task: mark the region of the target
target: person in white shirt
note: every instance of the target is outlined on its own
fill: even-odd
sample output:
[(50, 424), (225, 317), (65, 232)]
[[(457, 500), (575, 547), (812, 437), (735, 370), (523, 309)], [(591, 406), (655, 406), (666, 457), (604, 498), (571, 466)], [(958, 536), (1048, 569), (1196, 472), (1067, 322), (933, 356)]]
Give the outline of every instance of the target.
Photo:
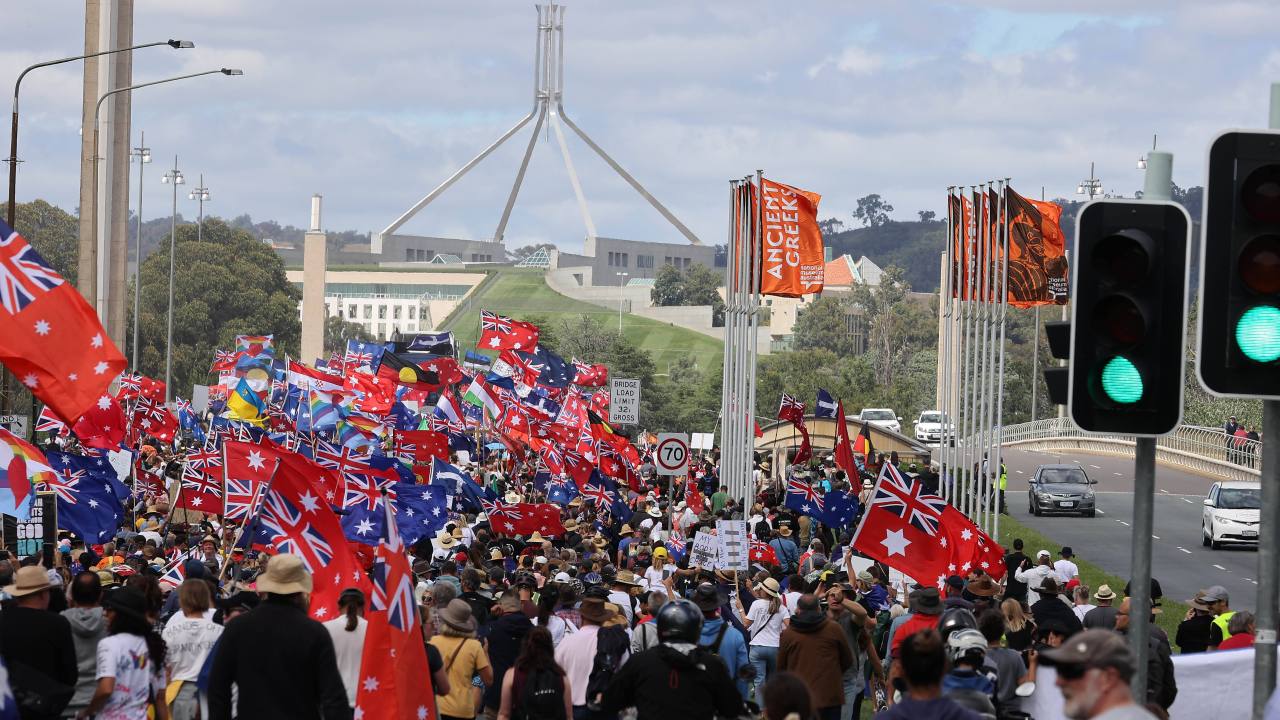
[(666, 564), (669, 557), (668, 551), (666, 547), (659, 545), (653, 549), (652, 565), (644, 571), (643, 578), (646, 589), (650, 591), (657, 590), (666, 591), (664, 580), (673, 574), (674, 569)]
[(181, 682), (181, 686), (171, 705), (171, 717), (175, 720), (193, 720), (200, 714), (196, 685), (200, 671), (224, 628), (207, 617), (213, 599), (207, 582), (201, 579), (188, 578), (177, 589), (181, 611), (166, 624), (162, 636), (166, 646), (165, 663), (170, 683)]
[(322, 623), (332, 638), (339, 670), (350, 705), (354, 708), (359, 687), (361, 661), (368, 623), (363, 616), (365, 605), (365, 595), (357, 588), (348, 588), (341, 593), (338, 604), (343, 615), (335, 619)]
[(772, 578), (767, 578), (752, 589), (755, 599), (745, 612), (742, 596), (737, 596), (735, 604), (737, 613), (748, 633), (749, 646), (748, 653), (750, 662), (756, 671), (752, 683), (757, 697), (761, 697), (761, 688), (768, 678), (776, 669), (778, 648), (782, 631), (787, 627), (791, 613), (782, 603), (779, 583)]
[(1064, 585), (1079, 575), (1078, 567), (1071, 559), (1073, 556), (1072, 548), (1068, 546), (1064, 546), (1060, 551), (1061, 559), (1054, 562), (1054, 569), (1058, 577), (1060, 583)]
[(1096, 605), (1090, 603), (1090, 589), (1087, 585), (1080, 584), (1075, 587), (1072, 593), (1074, 603), (1072, 607), (1073, 611), (1079, 619), (1083, 622), (1084, 616), (1087, 612), (1097, 607)]
[(1054, 576), (1056, 581), (1056, 572), (1052, 564), (1050, 552), (1043, 549), (1037, 552), (1037, 565), (1029, 568), (1030, 559), (1024, 561), (1024, 567), (1018, 568), (1015, 572), (1015, 579), (1026, 584), (1028, 596), (1028, 606), (1035, 604), (1041, 598), (1036, 589), (1042, 586), (1044, 581), (1047, 577)]

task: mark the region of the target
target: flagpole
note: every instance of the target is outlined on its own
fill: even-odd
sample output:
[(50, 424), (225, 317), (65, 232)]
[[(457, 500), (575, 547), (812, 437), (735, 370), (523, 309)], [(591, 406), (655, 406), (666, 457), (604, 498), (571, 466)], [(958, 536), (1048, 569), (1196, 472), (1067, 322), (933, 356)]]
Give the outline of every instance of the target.
[[(264, 489), (255, 499), (251, 499), (251, 506), (249, 510), (249, 515), (246, 521), (238, 530), (233, 542), (232, 549), (238, 546), (248, 528), (252, 525), (256, 526), (262, 505), (271, 489), (281, 465), (279, 458), (277, 457), (271, 474)], [(223, 562), (220, 570), (218, 579), (219, 585), (224, 579), (229, 562)], [(227, 470), (224, 444), (223, 451), (224, 491), (224, 510), (225, 508), (225, 479)]]
[(972, 345), (971, 341), (973, 274), (975, 268), (970, 232), (970, 218), (972, 214), (972, 186), (970, 186), (970, 213), (964, 214), (963, 205), (966, 198), (961, 186), (961, 217), (965, 275), (961, 303), (962, 324), (960, 338), (961, 352), (960, 379), (958, 443), (955, 460), (956, 464), (955, 483), (958, 494), (955, 504), (962, 514), (967, 514), (967, 462), (968, 444), (967, 437), (970, 419), (969, 412), (970, 382), (969, 366), (972, 360)]
[(950, 503), (950, 494), (945, 482), (947, 462), (947, 443), (946, 420), (950, 413), (949, 400), (950, 375), (952, 367), (950, 358), (951, 324), (951, 293), (953, 278), (953, 226), (954, 220), (952, 211), (953, 197), (953, 186), (947, 186), (946, 214), (947, 220), (946, 238), (947, 244), (944, 250), (943, 273), (940, 284), (939, 303), (939, 312), (941, 323), (940, 351), (938, 361), (941, 372), (939, 382), (938, 408), (943, 422), (940, 429), (938, 457), (939, 471), (939, 494)]
[(980, 433), (978, 438), (979, 464), (978, 492), (975, 522), (980, 528), (984, 527), (987, 519), (987, 504), (989, 469), (988, 441), (990, 434), (991, 384), (992, 380), (990, 372), (993, 349), (994, 316), (992, 308), (993, 283), (991, 221), (995, 209), (990, 205), (990, 191), (994, 183), (988, 180), (982, 193), (984, 215), (981, 232), (982, 236), (983, 269), (982, 280), (982, 299), (984, 319), (983, 330), (983, 352), (981, 358), (981, 377), (980, 381), (981, 397), (979, 408)]
[[(1003, 475), (1003, 414), (1005, 351), (1005, 340), (1007, 323), (1008, 293), (1009, 245), (1010, 241), (1008, 223), (1008, 193), (1010, 178), (1005, 178), (1002, 196), (1003, 204), (1001, 220), (1003, 231), (1001, 279), (1002, 283), (998, 383), (997, 409), (996, 470), (998, 483)], [(994, 541), (998, 538), (1001, 509), (999, 491), (997, 489), (996, 508), (992, 530), (989, 534)]]
[(977, 203), (977, 186), (969, 185), (971, 202), (970, 217), (966, 222), (966, 243), (968, 250), (969, 277), (967, 283), (967, 316), (965, 338), (968, 347), (965, 371), (965, 418), (963, 436), (964, 447), (963, 460), (963, 482), (962, 513), (971, 518), (973, 474), (971, 469), (973, 448), (971, 435), (975, 427), (973, 415), (975, 392), (978, 310), (974, 299), (977, 288), (976, 276), (979, 269), (977, 232), (979, 209)]
[(756, 406), (756, 394), (757, 346), (760, 298), (759, 293), (760, 279), (758, 269), (762, 264), (763, 244), (763, 169), (758, 169), (756, 174), (755, 211), (752, 216), (754, 223), (750, 255), (751, 261), (749, 265), (749, 288), (750, 313), (748, 317), (749, 338), (748, 351), (749, 363), (748, 367), (749, 373), (744, 379), (748, 386), (748, 396), (747, 415), (743, 425), (745, 435), (748, 443), (746, 456), (747, 464), (743, 479), (744, 486), (747, 491), (744, 497), (743, 518), (749, 517), (745, 514), (750, 508), (750, 500), (754, 499), (753, 473), (755, 436), (753, 431)]
[(991, 519), (991, 495), (992, 491), (991, 472), (993, 462), (991, 447), (994, 436), (994, 393), (999, 392), (995, 386), (996, 334), (997, 313), (995, 299), (997, 284), (997, 230), (994, 226), (999, 212), (999, 194), (993, 207), (990, 198), (991, 190), (999, 187), (999, 181), (991, 181), (985, 197), (988, 203), (988, 222), (984, 223), (987, 236), (986, 246), (988, 255), (986, 266), (987, 287), (985, 291), (988, 316), (986, 362), (984, 368), (984, 429), (983, 446), (982, 501), (981, 522), (977, 524), (985, 532), (989, 532)]
[(974, 408), (975, 424), (973, 450), (973, 465), (975, 469), (972, 479), (972, 495), (969, 518), (976, 524), (981, 523), (982, 505), (982, 450), (985, 438), (986, 360), (988, 350), (987, 335), (989, 324), (989, 299), (986, 294), (989, 271), (988, 223), (989, 213), (988, 206), (987, 183), (979, 183), (975, 203), (975, 234), (977, 246), (978, 272), (975, 280), (977, 284), (976, 296), (978, 319), (975, 330), (977, 349), (975, 360), (974, 391)]

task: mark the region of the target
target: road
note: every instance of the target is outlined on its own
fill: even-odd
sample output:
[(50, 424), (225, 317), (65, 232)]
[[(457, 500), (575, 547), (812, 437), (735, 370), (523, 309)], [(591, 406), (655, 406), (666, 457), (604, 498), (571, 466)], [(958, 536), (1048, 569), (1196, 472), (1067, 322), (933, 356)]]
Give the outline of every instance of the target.
[[(1004, 452), (1009, 474), (1007, 501), (1013, 518), (1072, 548), (1077, 555), (1121, 577), (1128, 577), (1131, 565), (1133, 497), (1133, 459), (1074, 453), (1041, 452), (1009, 448)], [(1167, 598), (1180, 601), (1192, 597), (1197, 590), (1217, 583), (1228, 590), (1233, 608), (1250, 609), (1256, 605), (1258, 554), (1254, 548), (1231, 548), (1214, 551), (1201, 545), (1202, 501), (1213, 481), (1207, 477), (1157, 464), (1152, 550), (1153, 576), (1158, 579)], [(1039, 464), (1078, 462), (1097, 483), (1097, 517), (1055, 516), (1032, 517), (1028, 511), (1027, 482)], [(1057, 558), (1059, 547), (1048, 548)], [(1041, 548), (1025, 548), (1030, 555)]]

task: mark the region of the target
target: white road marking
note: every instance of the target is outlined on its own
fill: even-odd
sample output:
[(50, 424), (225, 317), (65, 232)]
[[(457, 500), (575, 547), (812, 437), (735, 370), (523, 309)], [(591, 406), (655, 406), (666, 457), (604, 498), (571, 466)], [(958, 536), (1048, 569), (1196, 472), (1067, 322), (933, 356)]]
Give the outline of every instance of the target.
[(1185, 497), (1181, 499), (1183, 500), (1183, 501), (1189, 504), (1194, 504), (1191, 500)]
[(1024, 471), (1020, 470), (1019, 470), (1014, 471), (1018, 474), (1025, 474)]
[(1168, 494), (1168, 493), (1167, 489), (1161, 488), (1158, 490), (1162, 493)]
[(1246, 578), (1246, 580), (1256, 585), (1258, 584), (1257, 581), (1249, 578)]
[(1188, 554), (1192, 554), (1191, 551), (1179, 546), (1177, 549), (1182, 552)]
[(1100, 510), (1096, 510), (1096, 513), (1101, 515), (1105, 515), (1105, 512)]
[(1118, 477), (1123, 477), (1123, 474), (1119, 472), (1115, 472), (1112, 474)]
[(1088, 466), (1094, 469), (1102, 469), (1101, 466), (1091, 464)]
[(1225, 570), (1227, 569), (1220, 565), (1216, 564), (1212, 566), (1220, 570), (1227, 571)]
[(1131, 525), (1130, 524), (1122, 520), (1117, 520), (1115, 521), (1127, 527)]
[(1161, 539), (1157, 536), (1153, 534), (1152, 537), (1152, 538), (1156, 540), (1160, 540)]

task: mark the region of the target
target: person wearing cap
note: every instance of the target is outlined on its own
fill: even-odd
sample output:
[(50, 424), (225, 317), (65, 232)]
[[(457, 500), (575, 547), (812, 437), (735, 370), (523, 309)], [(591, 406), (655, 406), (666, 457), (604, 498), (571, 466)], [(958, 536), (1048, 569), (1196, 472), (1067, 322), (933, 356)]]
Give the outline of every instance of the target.
[(643, 578), (650, 591), (660, 590), (666, 591), (665, 581), (673, 575), (674, 568), (668, 566), (669, 552), (666, 547), (659, 545), (653, 549), (651, 564), (644, 572)]
[[(473, 691), (472, 678), (478, 674), (485, 687), (494, 687), (494, 673), (484, 646), (476, 638), (476, 626), (469, 604), (455, 597), (444, 608), (438, 609), (439, 632), (428, 641), (434, 645), (444, 659), (450, 687), (446, 695), (437, 695), (437, 711), (442, 720), (453, 718), (469, 719), (476, 717), (476, 704)], [(500, 696), (501, 686), (496, 686)]]
[(1181, 654), (1188, 654), (1204, 652), (1208, 650), (1210, 635), (1210, 629), (1213, 623), (1214, 617), (1212, 605), (1204, 600), (1204, 591), (1200, 591), (1192, 598), (1187, 601), (1189, 608), (1184, 620), (1179, 624), (1175, 634), (1175, 641), (1180, 650)]
[(1032, 567), (1030, 559), (1025, 559), (1022, 564), (1014, 573), (1014, 580), (1025, 584), (1027, 591), (1027, 602), (1029, 606), (1034, 606), (1040, 599), (1037, 588), (1043, 585), (1046, 578), (1057, 576), (1054, 569), (1049, 551), (1042, 549), (1036, 555), (1036, 564)]
[(1209, 632), (1209, 649), (1214, 650), (1225, 640), (1231, 637), (1229, 622), (1234, 613), (1229, 607), (1229, 596), (1227, 591), (1222, 585), (1214, 585), (1203, 591), (1202, 598), (1210, 607), (1214, 615)]
[(1122, 636), (1108, 630), (1092, 629), (1074, 635), (1059, 647), (1041, 651), (1037, 656), (1038, 663), (1056, 668), (1056, 685), (1063, 695), (1063, 713), (1074, 720), (1091, 720), (1099, 718), (1110, 720), (1155, 720), (1155, 716), (1134, 702), (1130, 686), (1135, 660)]
[[(214, 655), (208, 683), (208, 720), (230, 720), (233, 716), (350, 718), (352, 714), (337, 663), (333, 643), (324, 626), (308, 617), (307, 608), (314, 581), (300, 556), (280, 553), (269, 559), (265, 572), (256, 579), (256, 589), (263, 599), (258, 606), (226, 625)], [(238, 688), (238, 697), (233, 708), (232, 684)]]
[(156, 720), (167, 720), (170, 716), (167, 704), (163, 701), (166, 646), (147, 614), (147, 600), (139, 590), (127, 588), (113, 592), (105, 601), (107, 635), (99, 642), (97, 650), (97, 687), (88, 705), (77, 713), (77, 719), (94, 717), (113, 718), (146, 718), (153, 699)]
[[(1149, 629), (1147, 661), (1147, 679), (1146, 698), (1149, 703), (1155, 703), (1166, 710), (1173, 704), (1177, 694), (1177, 686), (1167, 635), (1155, 625), (1155, 613), (1148, 616), (1151, 624)], [(1131, 599), (1125, 596), (1118, 609), (1116, 627), (1116, 631), (1127, 638), (1130, 625), (1131, 609)], [(1067, 642), (1071, 643), (1075, 639), (1069, 638)]]
[(0, 611), (0, 654), (10, 674), (9, 681), (16, 693), (57, 690), (57, 695), (47, 694), (51, 711), (48, 715), (23, 711), (22, 718), (56, 718), (71, 698), (78, 678), (77, 657), (70, 624), (66, 618), (49, 610), (51, 585), (45, 568), (37, 564), (18, 568), (3, 590), (11, 599), (7, 607)]
[(961, 608), (974, 611), (974, 604), (962, 596), (966, 587), (964, 579), (957, 575), (951, 575), (946, 578), (944, 604), (945, 609)]
[(777, 667), (781, 671), (793, 672), (804, 679), (810, 690), (817, 717), (821, 720), (839, 720), (841, 708), (846, 702), (844, 676), (854, 665), (855, 658), (845, 633), (837, 623), (831, 621), (822, 610), (817, 595), (805, 594), (798, 601), (796, 611), (780, 638)]

